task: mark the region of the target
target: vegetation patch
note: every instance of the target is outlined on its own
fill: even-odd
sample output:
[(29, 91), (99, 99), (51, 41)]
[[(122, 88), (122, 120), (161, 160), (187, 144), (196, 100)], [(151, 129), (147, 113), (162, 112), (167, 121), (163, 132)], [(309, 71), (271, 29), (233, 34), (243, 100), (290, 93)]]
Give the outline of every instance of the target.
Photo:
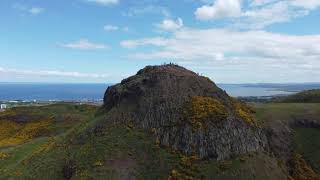
[(294, 128), (294, 147), (297, 152), (298, 153), (302, 154), (304, 158), (313, 169), (320, 175), (320, 129), (314, 128), (310, 128), (296, 127), (298, 128)]
[(320, 176), (313, 171), (311, 167), (309, 167), (305, 160), (304, 160), (300, 154), (294, 153), (293, 154), (290, 163), (292, 170), (292, 178), (298, 180), (319, 180), (320, 178)]
[(313, 90), (309, 90), (303, 91), (299, 93), (285, 97), (275, 98), (274, 100), (275, 102), (292, 103), (320, 103), (320, 89), (315, 89)]
[(203, 127), (203, 123), (205, 123), (205, 121), (217, 121), (226, 119), (228, 116), (228, 112), (225, 106), (220, 102), (216, 99), (209, 97), (195, 96), (190, 99), (186, 104), (183, 113), (186, 120), (194, 127), (198, 129)]
[(238, 117), (242, 119), (249, 124), (254, 125), (258, 124), (257, 123), (255, 119), (253, 114), (254, 112), (247, 104), (240, 102), (234, 99), (232, 99), (232, 103), (235, 109), (236, 115)]
[[(69, 156), (66, 150), (70, 141), (69, 137), (80, 125), (84, 125), (91, 121), (95, 113), (97, 108), (93, 106), (62, 103), (60, 104), (54, 104), (46, 106), (33, 106), (13, 108), (0, 114), (0, 179), (8, 179), (12, 178), (25, 179), (63, 179), (63, 174), (62, 176), (64, 161), (61, 161)], [(66, 143), (66, 144), (60, 142), (62, 141)]]
[[(312, 169), (315, 173), (320, 174), (320, 128), (305, 127), (297, 122), (301, 120), (306, 122), (311, 121), (315, 123), (320, 123), (320, 104), (316, 103), (268, 103), (264, 104), (258, 103), (253, 103), (254, 106), (257, 113), (255, 114), (257, 119), (267, 128), (272, 129), (278, 132), (282, 132), (282, 129), (286, 129), (290, 128), (290, 132), (294, 133), (288, 138), (292, 139), (293, 144), (289, 144), (297, 154), (293, 156), (291, 161), (292, 167), (296, 169), (296, 175), (302, 174), (303, 176), (302, 169)], [(277, 135), (276, 138), (280, 138), (287, 139), (286, 134), (280, 134), (280, 136)], [(307, 173), (312, 171), (309, 171), (303, 173)], [(288, 156), (290, 157), (290, 153)]]
[[(4, 138), (0, 140), (0, 147), (7, 146), (12, 146), (22, 144), (36, 137), (49, 133), (48, 126), (50, 125), (51, 121), (52, 120), (40, 120), (42, 121), (38, 121), (29, 123), (22, 125), (15, 122), (7, 121), (2, 122), (2, 123), (6, 123), (8, 124), (4, 126), (5, 128), (0, 128), (0, 131), (3, 131), (8, 137)], [(8, 131), (12, 131), (14, 130), (16, 132), (15, 133), (9, 136)], [(14, 129), (4, 129), (7, 128), (9, 128), (7, 127), (11, 127)]]
[(0, 160), (7, 159), (5, 158), (9, 157), (9, 154), (4, 152), (0, 152)]
[(201, 162), (198, 167), (200, 171), (199, 173), (201, 178), (199, 179), (211, 179), (228, 180), (233, 179), (244, 180), (253, 179), (266, 180), (287, 179), (286, 175), (277, 165), (276, 159), (271, 157), (266, 154), (260, 153), (254, 154), (244, 155), (240, 157), (236, 157), (226, 161), (209, 161)]

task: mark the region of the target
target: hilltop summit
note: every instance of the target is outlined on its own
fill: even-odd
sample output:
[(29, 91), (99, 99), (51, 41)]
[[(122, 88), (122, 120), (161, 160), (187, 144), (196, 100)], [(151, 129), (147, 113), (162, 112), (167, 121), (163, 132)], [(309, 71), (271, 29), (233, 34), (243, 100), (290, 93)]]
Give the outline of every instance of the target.
[(226, 92), (217, 87), (210, 79), (199, 75), (178, 65), (169, 64), (158, 66), (148, 66), (141, 70), (135, 75), (123, 80), (122, 82), (108, 88), (104, 97), (104, 108), (108, 113), (107, 119), (112, 123), (127, 123), (133, 126), (144, 129), (153, 133), (157, 144), (179, 151), (187, 155), (196, 155), (201, 158), (211, 158), (221, 160), (237, 155), (264, 150), (267, 146), (267, 142), (266, 137), (262, 131), (256, 124), (251, 114), (250, 110), (247, 106), (228, 96)]

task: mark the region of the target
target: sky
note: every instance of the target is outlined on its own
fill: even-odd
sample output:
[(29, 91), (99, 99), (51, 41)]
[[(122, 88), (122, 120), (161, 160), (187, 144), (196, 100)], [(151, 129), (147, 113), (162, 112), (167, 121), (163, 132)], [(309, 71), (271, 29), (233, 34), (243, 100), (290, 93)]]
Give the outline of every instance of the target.
[(148, 65), (158, 65), (171, 62), (185, 67), (210, 78), (217, 83), (261, 83), (320, 82), (320, 0), (67, 0), (0, 0), (0, 82), (54, 82), (77, 83), (116, 83), (129, 76), (134, 74), (140, 69)]

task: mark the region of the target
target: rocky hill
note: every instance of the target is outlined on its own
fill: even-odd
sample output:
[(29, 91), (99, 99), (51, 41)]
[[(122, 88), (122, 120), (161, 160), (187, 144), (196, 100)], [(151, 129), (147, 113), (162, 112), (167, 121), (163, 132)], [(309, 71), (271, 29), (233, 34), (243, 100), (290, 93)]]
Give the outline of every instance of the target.
[(208, 158), (220, 160), (226, 159), (231, 157), (252, 152), (260, 152), (267, 149), (267, 140), (265, 135), (254, 120), (250, 110), (247, 106), (228, 96), (228, 94), (219, 88), (209, 79), (179, 66), (170, 64), (169, 65), (153, 66), (148, 66), (141, 70), (135, 75), (124, 80), (119, 84), (109, 87), (105, 93), (104, 102), (104, 107), (108, 114), (107, 120), (111, 123), (127, 123), (152, 132), (157, 142), (160, 146), (169, 147), (174, 150), (182, 152), (187, 155), (196, 155), (201, 158)]

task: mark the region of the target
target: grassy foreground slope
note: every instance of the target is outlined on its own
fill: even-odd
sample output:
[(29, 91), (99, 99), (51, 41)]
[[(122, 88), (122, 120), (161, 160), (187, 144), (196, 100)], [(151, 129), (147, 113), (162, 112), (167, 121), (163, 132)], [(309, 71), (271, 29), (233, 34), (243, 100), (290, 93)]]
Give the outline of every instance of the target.
[(20, 172), (13, 170), (18, 166), (25, 163), (28, 159), (45, 149), (50, 147), (50, 145), (58, 139), (67, 134), (69, 130), (78, 125), (84, 123), (93, 116), (97, 107), (84, 105), (62, 104), (56, 104), (54, 105), (35, 107), (21, 107), (10, 109), (0, 114), (0, 177), (6, 174), (10, 176), (21, 176)]
[(152, 136), (152, 132), (146, 132), (136, 128), (131, 124), (123, 124), (119, 125), (108, 124), (103, 126), (105, 118), (105, 114), (97, 112), (97, 108), (84, 105), (59, 104), (41, 107), (24, 107), (10, 110), (0, 115), (1, 127), (8, 126), (15, 128), (2, 128), (0, 152), (0, 179), (120, 179), (191, 179), (195, 178), (208, 179), (285, 179), (286, 176), (283, 169), (279, 168), (277, 160), (266, 154), (249, 154), (234, 158), (227, 161), (200, 160), (195, 156), (187, 157), (166, 147), (160, 147)]
[(294, 157), (302, 157), (312, 168), (316, 173), (320, 174), (320, 130), (319, 126), (320, 122), (320, 103), (268, 103), (264, 104), (258, 103), (260, 104), (253, 104), (254, 108), (256, 111), (256, 117), (259, 121), (263, 122), (266, 128), (272, 128), (275, 132), (283, 131), (283, 129), (290, 128), (288, 131), (292, 142), (290, 143), (289, 150), (294, 154), (300, 154)]

